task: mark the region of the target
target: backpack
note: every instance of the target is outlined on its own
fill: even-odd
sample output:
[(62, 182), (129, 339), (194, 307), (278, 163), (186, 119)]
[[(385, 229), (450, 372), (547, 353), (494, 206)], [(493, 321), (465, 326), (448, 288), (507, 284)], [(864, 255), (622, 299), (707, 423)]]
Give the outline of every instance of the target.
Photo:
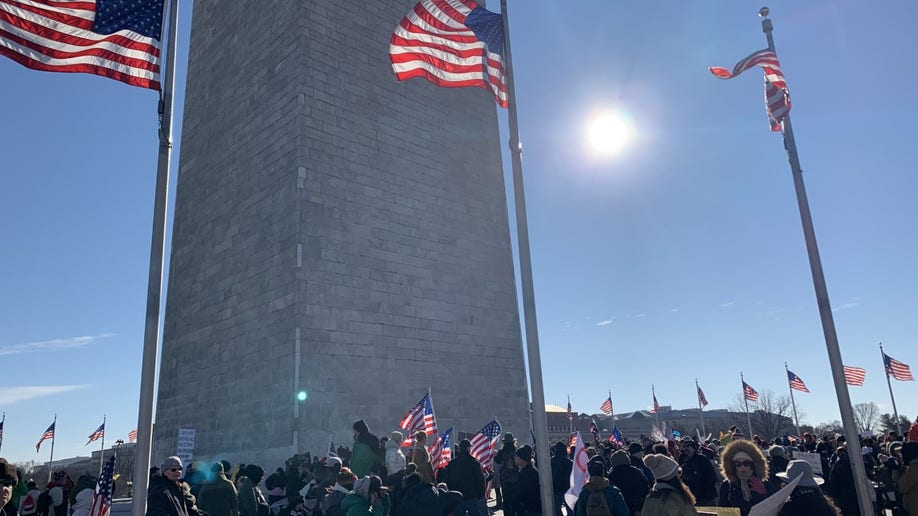
[(586, 516), (613, 516), (610, 508), (609, 508), (605, 493), (605, 490), (595, 490), (589, 489), (589, 494), (586, 505)]

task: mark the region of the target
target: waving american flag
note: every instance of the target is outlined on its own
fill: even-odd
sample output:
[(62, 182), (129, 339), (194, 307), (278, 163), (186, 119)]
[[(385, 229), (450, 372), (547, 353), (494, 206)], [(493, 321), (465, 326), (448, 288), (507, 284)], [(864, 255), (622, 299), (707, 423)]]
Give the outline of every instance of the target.
[(414, 434), (422, 430), (429, 436), (437, 433), (438, 430), (429, 391), (418, 403), (418, 404), (409, 410), (400, 422), (399, 427), (407, 431), (408, 434), (402, 446), (413, 446), (415, 442)]
[(99, 479), (95, 491), (93, 504), (90, 510), (89, 516), (109, 516), (113, 493), (113, 488), (114, 470), (116, 458), (116, 453), (114, 453), (106, 462), (102, 472), (102, 476)]

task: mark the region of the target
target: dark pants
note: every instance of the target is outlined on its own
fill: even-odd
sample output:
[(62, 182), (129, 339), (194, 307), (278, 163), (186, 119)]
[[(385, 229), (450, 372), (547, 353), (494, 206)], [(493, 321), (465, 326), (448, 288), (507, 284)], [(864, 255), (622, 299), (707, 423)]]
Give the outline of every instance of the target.
[(564, 491), (553, 491), (554, 511), (554, 516), (563, 516), (562, 507), (566, 507), (566, 515), (573, 515), (573, 510), (567, 506), (564, 500)]
[(484, 499), (474, 499), (470, 500), (464, 500), (456, 511), (454, 516), (488, 516), (488, 510), (486, 502)]

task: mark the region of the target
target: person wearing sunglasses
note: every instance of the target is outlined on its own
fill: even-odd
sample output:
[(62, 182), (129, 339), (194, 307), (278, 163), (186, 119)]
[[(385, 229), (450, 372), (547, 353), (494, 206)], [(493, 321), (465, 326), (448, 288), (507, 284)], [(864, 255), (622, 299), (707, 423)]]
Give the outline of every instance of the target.
[(13, 488), (18, 484), (18, 477), (17, 472), (14, 466), (10, 464), (4, 459), (0, 457), (0, 511), (2, 511), (4, 506), (12, 499)]
[(734, 507), (739, 508), (742, 516), (747, 516), (752, 506), (767, 498), (771, 493), (764, 482), (768, 477), (768, 467), (766, 459), (760, 448), (754, 442), (743, 439), (738, 439), (730, 442), (723, 450), (721, 456), (721, 468), (725, 479), (721, 485), (719, 495), (719, 505), (723, 507)]
[(195, 505), (195, 498), (190, 492), (190, 487), (181, 480), (184, 468), (181, 459), (176, 456), (171, 456), (164, 461), (161, 469), (162, 475), (151, 478), (151, 484), (148, 490), (146, 516), (206, 516), (205, 512), (199, 511)]

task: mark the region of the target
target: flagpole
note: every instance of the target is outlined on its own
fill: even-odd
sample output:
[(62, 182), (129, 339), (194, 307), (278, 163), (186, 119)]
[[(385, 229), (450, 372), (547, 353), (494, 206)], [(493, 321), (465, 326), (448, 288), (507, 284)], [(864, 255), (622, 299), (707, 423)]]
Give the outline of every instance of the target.
[[(850, 397), (844, 377), (843, 366), (836, 331), (816, 239), (791, 122), (791, 118), (788, 112), (783, 121), (783, 131), (784, 143), (792, 173), (809, 261), (828, 354), (837, 396), (843, 426), (846, 436), (846, 442), (855, 480), (855, 485), (861, 514), (872, 514), (873, 510), (870, 499), (869, 486), (859, 445), (859, 437), (856, 429)], [(762, 17), (762, 29), (766, 36), (769, 50), (775, 51), (775, 46), (772, 32), (773, 28), (772, 21), (767, 18), (769, 11), (767, 7), (763, 7), (759, 12)]]
[(573, 414), (571, 410), (571, 404), (569, 395), (568, 394), (567, 416), (569, 420), (569, 430), (571, 434), (573, 431)]
[(56, 421), (57, 417), (55, 413), (54, 417), (52, 437), (52, 441), (50, 450), (50, 454), (48, 472), (48, 481), (50, 481), (52, 477), (54, 445), (55, 443), (57, 430), (56, 425)]
[(699, 387), (697, 378), (695, 379), (696, 387), (696, 395), (698, 395), (698, 400), (700, 420), (701, 420), (702, 432), (703, 434), (707, 435), (705, 427), (704, 419), (703, 414), (703, 406), (701, 400), (701, 396), (699, 395), (700, 391), (700, 387)]
[(106, 416), (104, 413), (103, 418), (101, 445), (100, 450), (101, 454), (100, 461), (100, 478), (104, 467), (104, 446), (105, 432)]
[(2, 415), (2, 420), (0, 420), (0, 450), (2, 450), (2, 444), (3, 440), (2, 431), (5, 425), (5, 412), (3, 412)]
[(895, 422), (894, 425), (897, 434), (899, 434), (900, 424), (899, 416), (897, 410), (892, 388), (891, 385), (889, 370), (886, 366), (886, 357), (882, 347), (882, 343), (879, 343), (881, 354), (881, 359), (883, 362), (884, 370), (886, 377), (894, 413)]
[(613, 430), (615, 429), (614, 410), (614, 405), (612, 404), (611, 397), (611, 390), (609, 390), (609, 399), (608, 397), (610, 404), (610, 415), (613, 426)]
[(540, 470), (540, 483), (542, 507), (547, 509), (553, 506), (553, 494), (549, 452), (542, 371), (537, 323), (529, 239), (522, 168), (522, 146), (519, 135), (517, 108), (517, 98), (515, 93), (507, 0), (500, 0), (504, 34), (504, 51), (506, 59), (508, 103), (508, 118), (510, 133), (510, 146), (513, 178), (517, 231), (517, 240), (520, 269), (520, 279), (524, 312), (526, 340), (535, 431), (537, 440), (536, 447), (537, 460)]
[(793, 390), (790, 383), (790, 373), (786, 362), (785, 361), (786, 376), (788, 383), (790, 395), (791, 399), (796, 431), (798, 437), (802, 437), (800, 430), (799, 424), (799, 420), (797, 414), (794, 395)]
[(162, 90), (158, 109), (160, 117), (159, 146), (153, 213), (153, 218), (148, 279), (137, 430), (137, 441), (134, 449), (135, 457), (133, 477), (134, 482), (132, 516), (144, 516), (146, 511), (147, 493), (151, 456), (153, 415), (159, 341), (160, 309), (163, 278), (164, 250), (166, 235), (166, 221), (168, 209), (169, 176), (172, 148), (173, 95), (175, 76), (175, 62), (177, 39), (178, 0), (169, 0), (163, 15), (163, 25), (168, 28), (164, 40), (164, 59), (161, 63), (162, 79)]
[(741, 377), (743, 396), (745, 407), (747, 419), (747, 424), (749, 432), (748, 439), (753, 440), (753, 434), (750, 415), (748, 405), (748, 399), (746, 395), (746, 391), (745, 387), (746, 385), (742, 371), (741, 373)]

